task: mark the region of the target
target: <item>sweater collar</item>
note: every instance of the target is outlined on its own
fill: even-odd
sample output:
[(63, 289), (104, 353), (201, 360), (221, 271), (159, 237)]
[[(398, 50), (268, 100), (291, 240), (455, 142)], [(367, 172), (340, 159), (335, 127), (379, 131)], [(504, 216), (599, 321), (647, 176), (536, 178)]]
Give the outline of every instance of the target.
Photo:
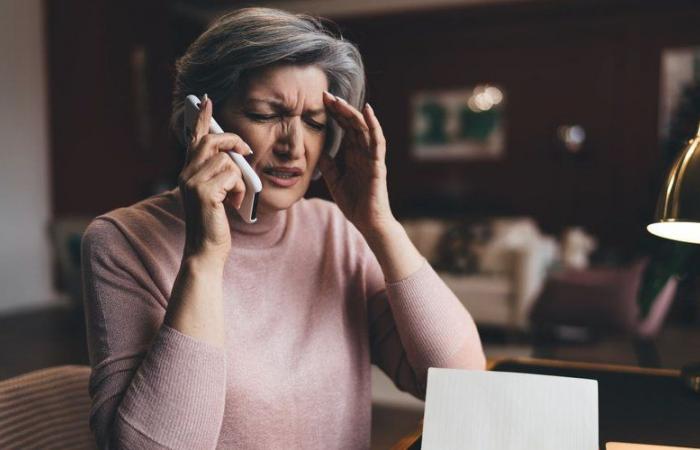
[[(229, 220), (229, 227), (231, 231), (232, 245), (233, 248), (267, 248), (275, 246), (283, 237), (287, 225), (288, 215), (288, 210), (275, 211), (270, 213), (258, 215), (256, 222), (252, 224), (245, 223), (236, 211), (227, 209), (227, 216)], [(179, 186), (170, 191), (170, 194), (174, 196), (176, 200), (179, 214), (183, 221), (185, 221), (184, 208), (182, 202), (182, 197), (179, 191)]]
[(256, 222), (251, 224), (244, 222), (235, 210), (227, 210), (232, 240), (232, 247), (251, 248), (265, 248), (272, 247), (282, 239), (287, 223), (288, 210), (275, 211), (258, 215)]

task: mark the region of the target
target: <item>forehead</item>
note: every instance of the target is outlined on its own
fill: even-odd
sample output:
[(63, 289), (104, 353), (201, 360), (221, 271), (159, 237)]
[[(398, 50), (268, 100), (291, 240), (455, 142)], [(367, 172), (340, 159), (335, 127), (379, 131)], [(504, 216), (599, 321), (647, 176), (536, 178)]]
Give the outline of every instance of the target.
[(272, 66), (254, 74), (248, 79), (246, 97), (251, 98), (275, 100), (291, 107), (299, 106), (300, 101), (308, 106), (317, 106), (322, 105), (322, 92), (328, 89), (328, 81), (324, 72), (316, 66)]

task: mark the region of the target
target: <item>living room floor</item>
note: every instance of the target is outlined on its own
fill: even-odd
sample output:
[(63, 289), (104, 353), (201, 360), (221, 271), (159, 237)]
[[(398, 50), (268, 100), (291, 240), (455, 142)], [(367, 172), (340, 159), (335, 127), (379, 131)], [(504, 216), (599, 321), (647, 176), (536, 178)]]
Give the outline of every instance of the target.
[[(691, 361), (700, 361), (700, 328), (673, 325), (666, 327), (654, 341), (635, 341), (625, 337), (601, 336), (576, 342), (563, 343), (559, 341), (533, 340), (524, 335), (516, 336), (485, 328), (481, 330), (486, 354), (489, 359), (529, 357), (654, 367), (679, 368)], [(89, 365), (86, 346), (84, 324), (82, 312), (64, 308), (50, 309), (0, 317), (0, 380), (46, 367), (68, 364)], [(378, 369), (373, 366), (373, 416), (372, 449), (388, 449), (401, 438), (415, 431), (423, 415), (422, 402), (396, 389), (390, 379)]]

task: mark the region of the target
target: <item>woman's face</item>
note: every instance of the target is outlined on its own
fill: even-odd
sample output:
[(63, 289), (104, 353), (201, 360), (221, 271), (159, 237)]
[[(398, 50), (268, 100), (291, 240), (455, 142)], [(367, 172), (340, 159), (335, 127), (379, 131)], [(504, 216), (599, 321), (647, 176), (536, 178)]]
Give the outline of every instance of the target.
[(215, 107), (215, 116), (225, 131), (238, 134), (252, 149), (254, 153), (248, 160), (261, 179), (263, 187), (259, 200), (259, 213), (264, 213), (288, 208), (305, 194), (325, 142), (327, 118), (323, 101), (323, 91), (328, 89), (328, 81), (322, 70), (315, 66), (295, 66), (287, 65), (272, 67), (259, 72), (249, 78), (242, 97), (230, 100), (219, 107)]

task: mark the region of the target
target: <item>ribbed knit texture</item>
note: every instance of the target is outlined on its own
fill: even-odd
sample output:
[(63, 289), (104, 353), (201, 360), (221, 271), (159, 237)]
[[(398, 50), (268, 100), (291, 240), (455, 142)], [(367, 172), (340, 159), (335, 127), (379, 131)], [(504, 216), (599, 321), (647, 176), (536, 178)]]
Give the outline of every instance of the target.
[(93, 369), (90, 382), (92, 402), (90, 424), (100, 446), (114, 448), (246, 448), (363, 449), (369, 447), (371, 418), (370, 363), (378, 365), (400, 388), (423, 398), (427, 367), (444, 367), (458, 351), (460, 365), (478, 367), (483, 356), (476, 328), (469, 314), (427, 263), (406, 279), (386, 285), (379, 264), (364, 240), (333, 203), (321, 200), (301, 200), (289, 209), (263, 218), (253, 226), (231, 216), (232, 249), (224, 271), (224, 311), (227, 329), (225, 349), (215, 347), (162, 324), (184, 247), (184, 216), (178, 188), (96, 218), (83, 237), (83, 276), (90, 356)]
[(88, 396), (88, 386), (89, 368), (81, 366), (59, 366), (35, 371), (0, 382), (0, 449), (8, 450), (19, 449), (95, 449), (95, 443), (87, 423), (90, 400)]

